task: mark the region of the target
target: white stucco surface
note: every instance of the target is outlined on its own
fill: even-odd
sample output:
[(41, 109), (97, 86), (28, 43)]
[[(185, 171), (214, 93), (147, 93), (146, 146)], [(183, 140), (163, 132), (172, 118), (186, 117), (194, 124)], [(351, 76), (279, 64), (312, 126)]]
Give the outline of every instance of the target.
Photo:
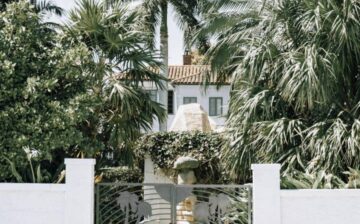
[[(223, 97), (223, 110), (222, 116), (213, 116), (209, 117), (216, 123), (217, 128), (222, 128), (225, 124), (226, 119), (225, 117), (227, 113), (230, 96), (230, 85), (225, 85), (218, 88), (216, 86), (212, 85), (205, 88), (200, 85), (178, 85), (168, 88), (174, 90), (174, 110), (175, 114), (168, 114), (168, 129), (170, 128), (175, 116), (178, 109), (183, 103), (183, 97), (197, 97), (197, 103), (199, 103), (205, 111), (209, 114), (209, 97)], [(158, 131), (159, 129), (157, 121), (155, 119), (153, 126), (153, 131)]]
[(360, 223), (360, 189), (314, 189), (292, 190), (280, 190), (280, 164), (258, 164), (252, 166), (253, 174), (253, 224), (355, 224)]
[[(75, 159), (66, 161), (67, 180), (65, 184), (24, 184), (0, 183), (0, 223), (11, 224), (92, 224), (94, 220), (94, 160)], [(312, 189), (302, 190), (280, 190), (280, 164), (258, 164), (252, 166), (253, 174), (253, 224), (355, 224), (360, 223), (360, 189), (352, 189), (330, 190), (326, 189), (316, 190)], [(169, 224), (171, 207), (168, 201), (163, 199), (172, 197), (171, 192), (166, 186), (159, 186), (154, 185), (143, 187), (147, 194), (144, 201), (152, 202), (153, 215), (164, 219), (153, 223)], [(145, 166), (146, 170), (145, 184), (156, 183), (173, 183), (166, 176), (155, 172), (153, 162), (147, 157)]]
[(65, 160), (66, 168), (66, 184), (29, 184), (7, 183), (0, 183), (0, 223), (3, 224), (92, 224), (94, 220), (94, 168), (95, 160), (89, 159), (70, 159)]
[(60, 184), (56, 185), (52, 184), (0, 184), (0, 223), (9, 224), (46, 224), (50, 223), (57, 224), (63, 224), (65, 220), (65, 184)]
[(168, 130), (171, 131), (187, 131), (196, 130), (206, 132), (210, 132), (211, 130), (211, 126), (208, 115), (201, 106), (202, 105), (195, 103), (191, 103), (193, 104), (181, 105), (178, 109), (174, 119), (173, 118), (173, 122)]
[(360, 190), (345, 189), (343, 190), (327, 190), (324, 189), (320, 190), (281, 190), (281, 224), (351, 224), (360, 223)]

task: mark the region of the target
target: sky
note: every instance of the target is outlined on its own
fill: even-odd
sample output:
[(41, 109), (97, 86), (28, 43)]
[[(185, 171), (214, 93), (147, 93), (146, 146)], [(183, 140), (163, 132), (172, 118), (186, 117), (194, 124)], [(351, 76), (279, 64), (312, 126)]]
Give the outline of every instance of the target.
[[(171, 6), (170, 5), (168, 16), (169, 41), (169, 65), (181, 65), (182, 63), (182, 56), (184, 51), (183, 42), (183, 33), (178, 27), (174, 18), (174, 13)], [(67, 12), (76, 6), (76, 0), (52, 0), (52, 2), (61, 7)], [(50, 20), (60, 21), (64, 19), (65, 18), (54, 18), (54, 17)]]

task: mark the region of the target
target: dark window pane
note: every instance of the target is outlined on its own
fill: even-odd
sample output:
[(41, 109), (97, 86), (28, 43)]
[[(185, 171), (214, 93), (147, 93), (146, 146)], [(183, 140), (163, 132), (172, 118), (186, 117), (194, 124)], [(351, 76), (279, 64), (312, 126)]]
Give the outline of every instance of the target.
[(174, 112), (174, 93), (171, 89), (169, 92), (168, 90), (168, 114), (173, 114)]
[(149, 95), (152, 101), (158, 102), (157, 101), (157, 90), (145, 90)]
[(211, 116), (215, 116), (216, 112), (215, 104), (215, 100), (214, 98), (210, 98), (209, 101), (209, 115)]
[(210, 97), (209, 100), (209, 115), (212, 116), (218, 116), (222, 115), (222, 111), (223, 101), (222, 97)]
[(197, 97), (184, 97), (183, 100), (183, 104), (197, 103)]

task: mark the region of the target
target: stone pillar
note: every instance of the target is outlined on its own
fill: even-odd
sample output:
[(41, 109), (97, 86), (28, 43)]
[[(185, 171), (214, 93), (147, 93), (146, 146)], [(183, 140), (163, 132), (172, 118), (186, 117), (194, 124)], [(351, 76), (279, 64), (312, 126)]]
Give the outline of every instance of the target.
[(95, 159), (65, 159), (66, 171), (66, 182), (65, 186), (66, 190), (65, 199), (66, 203), (65, 214), (65, 224), (94, 224), (94, 171)]
[(281, 224), (280, 183), (280, 164), (252, 164), (253, 180), (253, 224)]

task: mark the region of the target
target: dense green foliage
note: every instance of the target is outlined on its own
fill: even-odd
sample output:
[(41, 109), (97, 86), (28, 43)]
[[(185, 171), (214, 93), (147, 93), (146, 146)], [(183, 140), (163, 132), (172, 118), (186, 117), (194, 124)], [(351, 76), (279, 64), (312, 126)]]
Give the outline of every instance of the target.
[[(141, 89), (142, 80), (151, 79), (160, 87), (160, 77), (148, 69), (160, 65), (156, 52), (147, 46), (147, 34), (137, 30), (136, 24), (140, 15), (127, 9), (122, 4), (114, 5), (110, 8), (105, 7), (103, 3), (95, 3), (91, 1), (83, 1), (71, 16), (71, 24), (62, 30), (55, 31), (42, 21), (44, 15), (38, 13), (35, 7), (26, 2), (14, 3), (7, 6), (7, 10), (1, 13), (0, 28), (0, 151), (0, 181), (48, 182), (57, 180), (62, 170), (64, 157), (94, 157), (98, 159), (97, 166), (102, 166), (110, 161), (110, 165), (115, 166), (131, 163), (133, 157), (129, 147), (140, 135), (141, 130), (149, 129), (155, 116), (162, 119), (165, 113), (158, 103), (152, 101), (146, 92)], [(117, 73), (126, 73), (128, 79), (124, 81), (118, 79)], [(109, 153), (114, 156), (108, 158)]]
[[(67, 28), (67, 32), (74, 38), (80, 37), (82, 42), (86, 44), (91, 51), (96, 62), (96, 67), (93, 72), (96, 78), (91, 87), (92, 99), (97, 100), (90, 106), (93, 113), (81, 127), (84, 133), (93, 140), (92, 145), (100, 142), (105, 151), (119, 156), (114, 159), (120, 163), (111, 165), (131, 165), (133, 158), (131, 149), (133, 142), (139, 138), (141, 130), (149, 130), (155, 117), (161, 120), (165, 118), (165, 111), (158, 102), (152, 101), (150, 97), (142, 88), (143, 80), (151, 80), (157, 88), (162, 89), (161, 82), (162, 78), (152, 69), (161, 66), (158, 53), (152, 48), (147, 45), (149, 34), (141, 30), (141, 18), (139, 13), (129, 9), (128, 4), (117, 2), (110, 5), (107, 1), (84, 0), (80, 2), (79, 7), (70, 13), (70, 23)], [(125, 79), (119, 80), (119, 74), (126, 75)], [(100, 161), (97, 166), (102, 166)]]
[(115, 182), (130, 183), (142, 183), (143, 181), (143, 172), (139, 169), (136, 168), (132, 169), (128, 167), (109, 167), (107, 168), (103, 168), (99, 169), (100, 174), (101, 172), (102, 178), (102, 182), (109, 183)]
[(6, 4), (8, 4), (14, 1), (11, 0), (4, 0), (0, 2), (0, 11), (4, 11), (6, 8)]
[[(80, 103), (82, 98), (86, 93), (87, 85), (89, 84), (88, 71), (85, 65), (92, 59), (86, 46), (81, 44), (74, 46), (69, 45), (69, 40), (48, 29), (41, 21), (40, 17), (28, 3), (9, 4), (7, 10), (0, 14), (0, 103), (0, 147), (1, 151), (0, 160), (1, 165), (0, 181), (12, 181), (9, 161), (13, 161), (19, 167), (23, 167), (20, 174), (26, 177), (30, 170), (26, 154), (23, 148), (27, 147), (30, 151), (33, 159), (39, 161), (48, 161), (52, 159), (51, 153), (57, 150), (74, 147), (78, 145), (82, 145), (88, 141), (76, 127), (77, 123), (84, 119)], [(23, 181), (36, 181), (31, 178)], [(43, 166), (49, 165), (44, 162)]]
[[(43, 21), (45, 13), (39, 13), (43, 9), (57, 13), (62, 10), (48, 3), (35, 4), (17, 0), (5, 7), (3, 1), (0, 5), (0, 181), (35, 182), (54, 182), (63, 180), (63, 157), (94, 157), (98, 159), (97, 167), (116, 167), (133, 164), (135, 146), (137, 156), (142, 158), (147, 152), (158, 167), (169, 172), (178, 156), (191, 156), (200, 160), (202, 164), (196, 173), (200, 183), (227, 183), (230, 172), (233, 179), (243, 183), (250, 180), (250, 163), (282, 163), (283, 188), (358, 187), (360, 164), (360, 112), (360, 3), (356, 0), (303, 0), (247, 1), (218, 0), (212, 1), (186, 1), (158, 0), (144, 1), (138, 12), (132, 10), (122, 1), (108, 1), (82, 0), (76, 9), (71, 12), (69, 24), (56, 31)], [(158, 118), (163, 125), (166, 112), (159, 103), (153, 102), (143, 88), (142, 80), (151, 80), (162, 93), (166, 92), (166, 79), (153, 72), (153, 68), (160, 68), (166, 77), (167, 67), (167, 4), (173, 5), (188, 39), (191, 32), (197, 29), (195, 40), (207, 50), (208, 38), (216, 42), (207, 52), (208, 61), (220, 81), (232, 78), (232, 92), (226, 131), (224, 135), (195, 132), (183, 133), (157, 133), (144, 136), (134, 145), (141, 135), (141, 130), (150, 130), (154, 117)], [(108, 180), (139, 182), (140, 175), (137, 169), (128, 173), (124, 168), (111, 168), (103, 170), (103, 179)], [(156, 27), (160, 24), (164, 67), (158, 54), (152, 47)], [(168, 99), (162, 95), (162, 101)]]
[(223, 157), (234, 178), (240, 180), (248, 179), (250, 175), (249, 169), (251, 163), (275, 162), (282, 163), (283, 175), (292, 176), (299, 172), (312, 175), (321, 172), (337, 176), (346, 183), (348, 177), (344, 174), (349, 168), (360, 169), (360, 154), (360, 123), (359, 116), (360, 94), (359, 66), (360, 62), (360, 2), (355, 0), (321, 0), (317, 1), (305, 0), (282, 0), (274, 2), (268, 1), (261, 9), (251, 8), (238, 17), (240, 22), (235, 27), (223, 26), (225, 35), (221, 35), (210, 56), (225, 59), (213, 66), (224, 66), (230, 69), (233, 80), (227, 132), (228, 142)]
[(187, 132), (183, 132), (179, 133), (175, 132), (168, 132), (164, 133), (156, 133), (143, 136), (138, 142), (135, 150), (139, 158), (144, 158), (145, 153), (149, 154), (156, 167), (154, 168), (159, 168), (171, 175), (175, 175), (171, 171), (177, 158), (183, 156), (190, 156), (200, 161), (200, 167), (194, 171), (199, 183), (225, 183), (229, 181), (228, 176), (224, 169), (219, 157), (223, 140), (222, 136), (217, 133)]
[[(30, 2), (35, 8), (35, 12), (40, 13), (51, 13), (60, 16), (63, 14), (63, 10), (62, 8), (57, 6), (50, 1), (42, 0), (30, 0)], [(5, 11), (6, 9), (6, 5), (10, 4), (11, 3), (23, 1), (24, 0), (1, 0), (0, 3), (0, 11)]]
[(292, 173), (283, 176), (281, 183), (282, 188), (289, 189), (312, 189), (325, 188), (329, 189), (338, 188), (360, 188), (360, 171), (349, 168), (349, 171), (343, 172), (346, 176), (346, 180), (342, 177), (337, 176), (333, 174), (327, 173), (326, 171), (308, 172), (293, 171)]

